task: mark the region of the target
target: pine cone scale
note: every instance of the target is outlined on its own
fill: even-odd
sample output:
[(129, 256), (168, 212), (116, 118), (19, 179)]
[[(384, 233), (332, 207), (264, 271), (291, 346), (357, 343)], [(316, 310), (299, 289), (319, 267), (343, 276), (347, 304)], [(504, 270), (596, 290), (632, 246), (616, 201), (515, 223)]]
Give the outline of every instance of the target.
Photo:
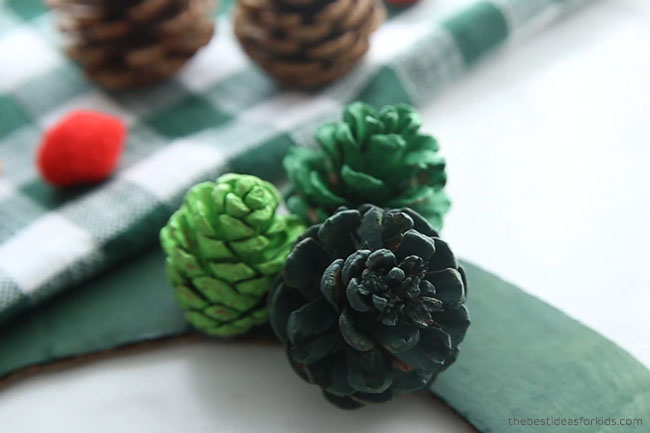
[(110, 23), (104, 23), (92, 26), (85, 31), (84, 36), (94, 41), (98, 42), (111, 41), (125, 37), (131, 30), (131, 25), (124, 22), (114, 22)]
[[(163, 33), (173, 34), (177, 34), (189, 29), (190, 31), (194, 25), (204, 26), (210, 22), (200, 20), (207, 10), (208, 11), (212, 10), (217, 5), (211, 1), (202, 1), (198, 0), (189, 4), (188, 8), (167, 20), (165, 20), (160, 24), (159, 31)], [(211, 24), (210, 28), (214, 28)]]
[(132, 67), (145, 66), (160, 59), (164, 58), (165, 52), (163, 48), (159, 46), (155, 46), (151, 47), (145, 47), (140, 49), (132, 50), (127, 53), (125, 57), (125, 62)]
[(127, 15), (129, 19), (136, 22), (147, 21), (152, 18), (163, 14), (167, 11), (170, 11), (175, 6), (175, 2), (172, 0), (143, 0), (141, 3), (129, 9)]
[(365, 22), (372, 17), (372, 13), (375, 3), (371, 0), (357, 0), (350, 9), (342, 18), (340, 25), (342, 29), (350, 29), (360, 27)]
[(167, 36), (161, 40), (161, 46), (165, 51), (174, 51), (174, 59), (181, 60), (185, 62), (199, 49), (209, 43), (209, 42), (213, 35), (211, 26), (208, 28), (197, 28), (196, 33), (188, 34), (182, 37)]
[(289, 6), (303, 8), (301, 7), (319, 5), (328, 1), (318, 1), (314, 2), (313, 0), (280, 0), (278, 4)]
[(344, 17), (348, 10), (349, 2), (345, 0), (334, 0), (315, 15), (314, 20), (317, 21), (337, 21)]
[(343, 51), (345, 47), (354, 42), (355, 36), (349, 33), (345, 33), (318, 46), (306, 50), (306, 57), (309, 59), (315, 59), (331, 57)]

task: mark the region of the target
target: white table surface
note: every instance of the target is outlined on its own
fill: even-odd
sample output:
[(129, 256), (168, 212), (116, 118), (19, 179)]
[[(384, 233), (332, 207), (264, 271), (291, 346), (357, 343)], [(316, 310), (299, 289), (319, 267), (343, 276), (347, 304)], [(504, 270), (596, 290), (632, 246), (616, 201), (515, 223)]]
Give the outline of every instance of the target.
[[(427, 130), (436, 135), (448, 160), (449, 192), (454, 204), (443, 233), (460, 256), (510, 280), (614, 340), (650, 368), (650, 254), (650, 30), (650, 3), (645, 0), (603, 0), (538, 34), (503, 50), (489, 59), (422, 111)], [(450, 433), (474, 431), (453, 412), (423, 393), (354, 412), (339, 411), (323, 401), (317, 389), (302, 382), (288, 367), (280, 348), (238, 344), (235, 351), (228, 343), (193, 342), (110, 359), (27, 379), (0, 392), (0, 431), (13, 433), (236, 432), (357, 432)], [(448, 8), (454, 1), (439, 1), (441, 8)]]

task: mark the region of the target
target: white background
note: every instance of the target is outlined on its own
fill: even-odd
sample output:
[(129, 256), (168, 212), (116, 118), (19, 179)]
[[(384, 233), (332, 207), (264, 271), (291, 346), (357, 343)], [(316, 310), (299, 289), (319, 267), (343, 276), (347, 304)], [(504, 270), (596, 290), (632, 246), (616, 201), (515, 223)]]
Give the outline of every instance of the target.
[[(650, 367), (650, 258), (650, 36), (650, 4), (645, 0), (602, 0), (535, 36), (517, 42), (490, 58), (422, 111), (427, 130), (437, 136), (448, 161), (450, 195), (454, 203), (444, 233), (460, 256), (510, 280), (609, 337)], [(24, 380), (0, 392), (0, 430), (13, 433), (138, 432), (367, 432), (473, 432), (457, 415), (424, 393), (354, 412), (339, 411), (323, 401), (317, 389), (301, 382), (288, 367), (280, 348), (216, 342), (186, 343), (102, 361)], [(448, 8), (456, 2), (439, 0), (435, 7)]]

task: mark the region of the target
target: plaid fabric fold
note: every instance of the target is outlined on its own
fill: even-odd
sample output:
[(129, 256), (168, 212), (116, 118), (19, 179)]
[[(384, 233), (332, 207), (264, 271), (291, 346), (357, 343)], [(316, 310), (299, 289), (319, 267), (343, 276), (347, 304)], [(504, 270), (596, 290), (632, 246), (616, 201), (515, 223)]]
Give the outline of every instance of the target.
[[(429, 98), (475, 63), (480, 57), (519, 30), (553, 21), (586, 0), (499, 0), (475, 2), (446, 20), (430, 14), (430, 5), (425, 2), (393, 17), (374, 36), (372, 49), (362, 64), (345, 78), (315, 94), (282, 90), (247, 60), (234, 39), (227, 17), (219, 18), (218, 35), (175, 79), (151, 89), (109, 95), (86, 80), (79, 68), (62, 55), (51, 15), (35, 0), (0, 0), (0, 160), (3, 172), (0, 176), (0, 322), (7, 318), (155, 244), (159, 230), (179, 203), (185, 191), (194, 183), (213, 178), (225, 170), (254, 172), (271, 179), (281, 176), (280, 159), (290, 145), (313, 146), (313, 133), (318, 124), (338, 117), (345, 103), (358, 98), (377, 105), (402, 101), (417, 105)], [(122, 117), (130, 128), (127, 148), (119, 171), (108, 182), (81, 190), (59, 191), (40, 181), (32, 160), (42, 132), (71, 108), (97, 109)]]

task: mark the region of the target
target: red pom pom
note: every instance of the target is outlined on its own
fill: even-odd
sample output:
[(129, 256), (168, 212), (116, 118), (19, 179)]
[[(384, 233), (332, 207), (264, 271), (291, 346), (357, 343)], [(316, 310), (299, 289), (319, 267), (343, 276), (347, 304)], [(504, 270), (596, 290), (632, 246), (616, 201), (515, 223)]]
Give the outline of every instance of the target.
[(37, 162), (42, 177), (48, 182), (53, 185), (62, 187), (99, 182), (109, 177), (117, 165), (123, 149), (123, 144), (126, 132), (123, 122), (118, 118), (97, 112), (80, 110), (69, 114), (46, 133), (38, 151)]

